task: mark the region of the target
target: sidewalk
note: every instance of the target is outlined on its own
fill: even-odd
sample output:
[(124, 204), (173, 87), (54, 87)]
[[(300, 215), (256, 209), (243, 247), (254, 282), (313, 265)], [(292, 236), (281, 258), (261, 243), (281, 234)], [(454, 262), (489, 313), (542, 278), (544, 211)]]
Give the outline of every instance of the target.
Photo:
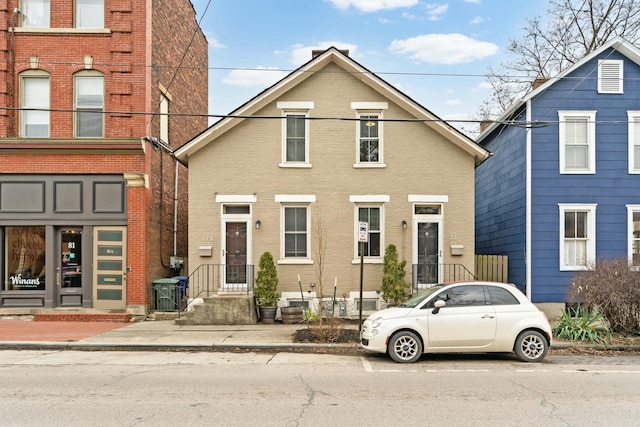
[[(315, 348), (329, 348), (356, 349), (356, 343), (338, 344), (296, 343), (293, 339), (295, 331), (307, 325), (267, 324), (245, 325), (176, 325), (174, 320), (160, 320), (129, 323), (73, 322), (55, 322), (0, 319), (0, 349), (120, 350), (139, 351), (206, 351), (276, 349), (298, 351), (311, 351)], [(357, 325), (348, 325), (352, 327), (357, 329)]]
[[(175, 320), (161, 320), (126, 323), (40, 321), (0, 318), (0, 350), (6, 349), (43, 350), (47, 349), (97, 351), (101, 350), (144, 351), (218, 351), (265, 350), (272, 349), (282, 351), (311, 352), (332, 349), (360, 351), (356, 343), (341, 344), (295, 343), (293, 337), (296, 330), (306, 328), (305, 324), (291, 325), (278, 323), (274, 324), (239, 325), (176, 325)], [(561, 349), (575, 347), (603, 349), (597, 345), (565, 342), (554, 339), (551, 349)], [(640, 351), (640, 345), (613, 346), (611, 349)], [(358, 325), (346, 325), (346, 327), (357, 329)]]

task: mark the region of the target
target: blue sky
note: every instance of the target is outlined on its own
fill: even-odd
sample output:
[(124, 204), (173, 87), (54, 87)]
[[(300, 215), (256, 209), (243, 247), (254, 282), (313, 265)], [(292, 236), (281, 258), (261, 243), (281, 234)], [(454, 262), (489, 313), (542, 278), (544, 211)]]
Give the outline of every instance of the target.
[(198, 19), (209, 43), (209, 114), (227, 114), (310, 59), (312, 50), (333, 46), (349, 50), (351, 57), (437, 115), (458, 127), (467, 126), (454, 121), (471, 119), (488, 94), (483, 77), (489, 66), (497, 68), (504, 59), (509, 38), (521, 38), (526, 17), (544, 14), (548, 2), (540, 0), (522, 2), (498, 0), (454, 0), (439, 2), (416, 0), (192, 0)]

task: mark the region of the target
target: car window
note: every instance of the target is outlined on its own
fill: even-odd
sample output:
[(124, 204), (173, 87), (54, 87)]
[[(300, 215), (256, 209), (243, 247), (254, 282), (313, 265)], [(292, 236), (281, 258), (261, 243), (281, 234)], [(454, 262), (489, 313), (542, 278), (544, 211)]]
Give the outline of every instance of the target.
[(492, 305), (515, 305), (520, 304), (518, 300), (512, 293), (505, 289), (494, 286), (487, 286), (488, 291)]
[(460, 286), (449, 288), (450, 289), (445, 288), (441, 293), (437, 295), (435, 299), (444, 299), (447, 307), (472, 306), (486, 305), (486, 301), (483, 286), (475, 285), (470, 285), (468, 286)]

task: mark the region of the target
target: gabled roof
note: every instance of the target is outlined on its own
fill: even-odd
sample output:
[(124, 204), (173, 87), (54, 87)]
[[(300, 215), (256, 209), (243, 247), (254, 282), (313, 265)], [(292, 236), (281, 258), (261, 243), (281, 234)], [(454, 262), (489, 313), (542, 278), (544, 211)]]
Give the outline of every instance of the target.
[(609, 41), (580, 60), (556, 76), (551, 78), (516, 102), (478, 136), (476, 142), (479, 144), (498, 127), (503, 126), (503, 123), (511, 117), (530, 100), (536, 97), (558, 81), (567, 76), (593, 59), (609, 49), (613, 49), (619, 52), (630, 60), (640, 65), (640, 50), (628, 41), (620, 37), (618, 37)]
[(318, 71), (333, 63), (351, 73), (362, 82), (370, 87), (392, 102), (398, 105), (418, 120), (423, 120), (425, 124), (474, 157), (476, 164), (480, 163), (488, 156), (488, 152), (465, 135), (361, 65), (334, 47), (330, 47), (270, 87), (266, 89), (225, 117), (221, 119), (175, 151), (175, 156), (182, 162), (186, 164), (190, 156), (243, 121), (248, 119), (258, 111), (304, 81)]

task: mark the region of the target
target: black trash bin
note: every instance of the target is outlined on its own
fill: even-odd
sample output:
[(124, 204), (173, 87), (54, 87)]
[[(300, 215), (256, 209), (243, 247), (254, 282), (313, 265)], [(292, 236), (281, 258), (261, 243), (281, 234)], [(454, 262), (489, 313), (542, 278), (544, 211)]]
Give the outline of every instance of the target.
[(156, 311), (179, 311), (180, 305), (182, 299), (180, 295), (180, 280), (173, 278), (161, 278), (153, 281), (153, 289), (155, 308)]

